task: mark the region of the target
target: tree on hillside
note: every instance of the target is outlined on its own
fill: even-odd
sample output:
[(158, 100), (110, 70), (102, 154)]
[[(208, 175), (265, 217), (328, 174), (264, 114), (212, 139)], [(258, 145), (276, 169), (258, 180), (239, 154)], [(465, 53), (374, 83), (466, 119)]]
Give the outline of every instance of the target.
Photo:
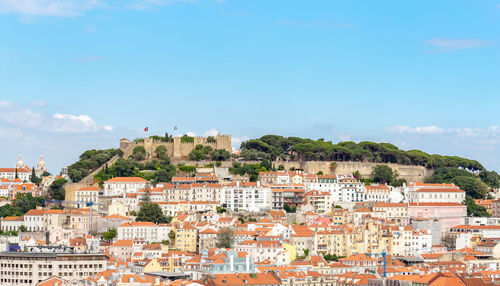
[(142, 146), (137, 146), (133, 149), (132, 156), (132, 157), (138, 161), (141, 161), (145, 159), (146, 157), (146, 151), (144, 147)]
[(442, 244), (449, 250), (455, 250), (456, 246), (456, 238), (451, 235), (448, 233), (442, 237)]
[(117, 177), (128, 177), (133, 176), (135, 167), (133, 162), (131, 160), (121, 159), (121, 158), (117, 160), (113, 166), (114, 171), (114, 175)]
[(174, 231), (172, 230), (171, 229), (168, 235), (170, 241), (170, 245), (175, 245), (175, 239), (176, 235)]
[(500, 175), (494, 171), (483, 171), (479, 173), (479, 176), (482, 181), (488, 185), (493, 188), (499, 188), (500, 186)]
[(389, 166), (385, 165), (378, 165), (373, 168), (372, 175), (371, 173), (374, 182), (377, 183), (385, 183), (390, 184), (393, 179), (394, 174), (392, 169)]
[(483, 199), (485, 198), (488, 191), (488, 186), (484, 183), (477, 177), (459, 176), (454, 178), (453, 178), (452, 182), (456, 185), (460, 187), (460, 189), (464, 190), (468, 196), (470, 196), (475, 199)]
[(168, 158), (168, 154), (167, 149), (165, 146), (161, 145), (157, 147), (156, 146), (155, 152), (156, 158), (158, 158), (160, 160), (164, 160)]
[(36, 209), (37, 206), (44, 206), (44, 203), (41, 197), (33, 197), (31, 193), (18, 193), (12, 203), (12, 206), (16, 209), (21, 213), (23, 214), (27, 212), (32, 209)]
[(141, 206), (138, 214), (136, 218), (136, 221), (150, 222), (159, 223), (170, 223), (173, 217), (169, 217), (165, 215), (159, 205), (155, 203), (150, 202), (146, 202)]
[[(68, 170), (69, 176), (73, 182), (78, 182), (81, 180), (93, 171), (101, 166), (115, 155), (120, 154), (121, 151), (118, 149), (94, 150), (88, 150), (81, 154), (78, 161), (69, 166), (68, 165)], [(41, 177), (51, 174), (45, 173)]]
[(114, 238), (115, 238), (117, 234), (117, 230), (115, 228), (111, 228), (107, 230), (109, 231), (104, 232), (101, 234), (102, 238), (108, 241), (110, 241)]
[(229, 228), (225, 227), (226, 228), (222, 228), (217, 235), (217, 247), (220, 248), (232, 248), (232, 247), (234, 243), (234, 235), (233, 231)]
[(145, 188), (144, 198), (143, 196), (142, 201), (148, 203), (146, 202), (151, 202), (151, 200), (150, 196), (151, 190), (148, 184)]
[(35, 168), (33, 166), (32, 171), (31, 178), (31, 182), (37, 185), (39, 185), (41, 181), (41, 179), (36, 176), (35, 172)]
[(65, 193), (64, 184), (66, 184), (67, 180), (63, 178), (53, 181), (52, 183), (49, 187), (49, 192), (48, 190), (49, 196), (49, 197), (55, 200), (61, 200), (61, 201), (65, 199)]
[(224, 161), (228, 160), (231, 156), (230, 152), (226, 151), (228, 150), (221, 149), (217, 149), (210, 152), (210, 156), (212, 160), (219, 161)]
[[(198, 161), (207, 159), (213, 151), (213, 149), (209, 146), (204, 146), (200, 144), (199, 144), (195, 146), (195, 147), (189, 154), (189, 159), (191, 160)], [(218, 155), (225, 156), (222, 154), (218, 154), (220, 153), (216, 152), (215, 155), (220, 156)]]
[(267, 160), (268, 159), (263, 159), (260, 164), (261, 169), (263, 167), (267, 170), (271, 170), (272, 168), (271, 161)]
[(479, 206), (475, 203), (474, 199), (470, 196), (466, 196), (465, 200), (464, 200), (463, 204), (467, 206), (467, 215), (469, 216), (482, 217), (488, 217), (492, 216), (487, 212), (487, 209), (483, 206)]
[(0, 217), (3, 218), (9, 216), (20, 216), (24, 214), (17, 208), (9, 204), (7, 204), (0, 207)]

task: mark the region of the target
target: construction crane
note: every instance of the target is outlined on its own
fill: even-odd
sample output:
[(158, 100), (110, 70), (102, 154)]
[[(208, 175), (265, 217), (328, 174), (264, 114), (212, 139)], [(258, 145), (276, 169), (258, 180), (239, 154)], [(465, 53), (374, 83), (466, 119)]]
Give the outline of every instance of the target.
[[(382, 256), (383, 260), (383, 284), (381, 285), (385, 286), (386, 285), (387, 271), (387, 253), (384, 249), (381, 253), (368, 253), (365, 255), (372, 256)], [(424, 250), (428, 251), (433, 249), (428, 247), (426, 248), (414, 249), (411, 251), (419, 251)]]
[(370, 253), (366, 255), (371, 256), (377, 256), (381, 255), (383, 258), (383, 286), (387, 285), (386, 284), (387, 268), (387, 254), (385, 250), (384, 250), (380, 253)]
[(53, 200), (45, 200), (45, 202), (50, 203), (56, 203), (61, 205), (65, 204), (68, 205), (76, 205), (78, 209), (79, 208), (81, 204), (85, 204), (90, 209), (89, 220), (89, 234), (92, 234), (92, 214), (93, 210), (92, 206), (96, 205), (97, 206), (103, 206), (103, 204), (101, 203), (96, 203), (92, 201), (85, 202), (83, 201), (76, 202), (76, 201)]

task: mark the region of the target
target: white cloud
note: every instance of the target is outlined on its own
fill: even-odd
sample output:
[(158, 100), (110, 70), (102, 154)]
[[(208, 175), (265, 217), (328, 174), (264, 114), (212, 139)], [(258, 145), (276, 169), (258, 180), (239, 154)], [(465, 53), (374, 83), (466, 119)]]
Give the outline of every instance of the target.
[(80, 15), (84, 12), (95, 8), (101, 4), (98, 0), (0, 0), (0, 13), (7, 14), (13, 13), (25, 16), (44, 16), (67, 17), (72, 17)]
[(449, 128), (447, 129), (438, 127), (433, 125), (429, 126), (410, 127), (402, 125), (392, 126), (387, 129), (390, 133), (397, 134), (429, 135), (450, 135), (455, 136), (458, 138), (471, 138), (482, 139), (487, 140), (491, 142), (492, 140), (496, 142), (500, 139), (500, 126), (493, 126), (486, 128)]
[(193, 137), (197, 136), (196, 135), (194, 132), (190, 131), (185, 134), (192, 137)]
[(220, 133), (217, 129), (213, 128), (212, 129), (205, 131), (204, 134), (205, 137), (211, 136), (215, 136), (219, 134)]
[(244, 136), (240, 137), (231, 137), (231, 145), (237, 148), (239, 148), (241, 145), (241, 143), (246, 141), (250, 139), (248, 138), (250, 137)]
[(104, 130), (109, 131), (113, 131), (114, 129), (114, 127), (109, 125), (104, 125), (103, 128)]
[(0, 101), (0, 107), (6, 107), (12, 105), (12, 102), (6, 101)]
[(180, 3), (182, 2), (195, 3), (199, 1), (195, 0), (134, 0), (130, 3), (126, 5), (125, 4), (126, 8), (138, 10), (148, 10), (152, 9), (156, 7), (163, 6), (171, 5), (175, 3)]
[(88, 115), (77, 115), (56, 113), (52, 115), (45, 114), (47, 113), (33, 111), (26, 107), (13, 104), (4, 105), (0, 105), (0, 124), (8, 124), (18, 128), (29, 129), (35, 131), (39, 131), (53, 133), (76, 134), (83, 133), (89, 133), (103, 131), (112, 131), (113, 127), (108, 125), (100, 126)]
[(35, 101), (31, 101), (29, 105), (36, 107), (42, 107), (46, 106), (46, 102), (43, 100), (38, 100), (40, 101), (33, 100)]
[(481, 39), (455, 39), (439, 38), (435, 38), (425, 41), (424, 43), (437, 48), (437, 52), (443, 52), (459, 50), (467, 49), (483, 47), (491, 44), (489, 42)]
[(95, 132), (99, 129), (97, 125), (94, 120), (92, 120), (89, 116), (85, 115), (81, 115), (63, 114), (57, 113), (52, 116), (55, 120), (54, 121), (54, 125), (53, 132), (72, 133), (91, 132)]
[(436, 126), (430, 125), (432, 126), (421, 126), (413, 128), (408, 126), (399, 125), (397, 126), (389, 127), (389, 131), (393, 133), (399, 133), (420, 134), (440, 134), (444, 132), (444, 130), (443, 129)]
[[(121, 0), (117, 1), (111, 0), (0, 0), (0, 14), (19, 14), (22, 22), (30, 23), (39, 17), (75, 17), (84, 14), (85, 12), (99, 8), (111, 9), (113, 10), (126, 8), (140, 10), (148, 10), (157, 7), (170, 5), (176, 3), (185, 2), (194, 3), (198, 0)], [(91, 26), (85, 29), (85, 33), (93, 33), (97, 30)]]

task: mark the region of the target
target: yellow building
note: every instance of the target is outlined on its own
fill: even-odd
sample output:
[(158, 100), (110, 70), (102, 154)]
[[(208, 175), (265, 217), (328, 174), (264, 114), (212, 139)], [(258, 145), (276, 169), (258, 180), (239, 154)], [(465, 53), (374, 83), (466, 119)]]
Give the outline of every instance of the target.
[(197, 231), (198, 231), (195, 227), (188, 223), (180, 223), (175, 225), (173, 229), (175, 233), (175, 245), (176, 249), (183, 251), (192, 252), (197, 252)]
[(283, 244), (283, 249), (284, 247), (285, 251), (288, 251), (288, 255), (289, 261), (286, 261), (285, 265), (287, 265), (291, 264), (291, 262), (295, 260), (297, 255), (296, 254), (296, 246), (292, 244), (284, 243)]
[(325, 255), (327, 254), (340, 256), (344, 256), (345, 252), (345, 248), (344, 233), (342, 230), (338, 229), (339, 230), (334, 230), (320, 231), (316, 232), (315, 239), (315, 250), (317, 254)]
[(160, 264), (157, 259), (152, 259), (152, 260), (146, 263), (144, 267), (144, 273), (153, 272), (159, 272), (163, 270), (162, 266)]
[(349, 217), (350, 215), (349, 211), (345, 209), (338, 208), (334, 208), (332, 211), (331, 216), (332, 223), (335, 225), (341, 225), (345, 224), (350, 223)]

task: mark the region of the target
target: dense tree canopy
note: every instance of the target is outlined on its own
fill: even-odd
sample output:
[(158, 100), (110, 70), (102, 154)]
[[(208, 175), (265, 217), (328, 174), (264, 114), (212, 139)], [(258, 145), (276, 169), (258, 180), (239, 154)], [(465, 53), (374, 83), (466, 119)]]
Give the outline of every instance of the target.
[(114, 238), (115, 238), (117, 234), (117, 230), (115, 228), (111, 228), (107, 230), (109, 231), (104, 232), (101, 234), (102, 238), (108, 241), (110, 241)]
[(490, 214), (489, 214), (484, 206), (479, 206), (475, 203), (474, 199), (470, 196), (466, 196), (466, 200), (462, 203), (467, 206), (467, 214), (468, 216), (485, 217), (490, 217)]
[(393, 145), (388, 143), (377, 143), (365, 141), (357, 143), (351, 141), (335, 143), (322, 139), (314, 140), (295, 137), (286, 137), (275, 135), (267, 135), (257, 139), (252, 139), (242, 143), (240, 156), (246, 160), (268, 159), (273, 160), (279, 157), (284, 158), (289, 157), (290, 159), (309, 160), (354, 161), (362, 161), (380, 163), (397, 163), (405, 165), (417, 165), (431, 168), (448, 167), (461, 168), (473, 171), (483, 171), (484, 167), (479, 162), (455, 156), (451, 156), (431, 155), (418, 150), (414, 150), (404, 151)]
[(65, 192), (64, 185), (66, 184), (67, 180), (63, 178), (55, 180), (54, 180), (50, 186), (48, 191), (49, 195), (50, 198), (56, 200), (61, 200), (61, 201), (65, 199)]
[(161, 145), (157, 147), (156, 147), (155, 151), (155, 155), (157, 159), (161, 160), (165, 160), (165, 159), (169, 158), (168, 155), (167, 148), (165, 146)]
[(159, 205), (155, 203), (150, 202), (146, 202), (141, 206), (138, 214), (136, 218), (136, 221), (150, 222), (159, 223), (170, 223), (173, 217), (169, 217), (165, 215)]
[(189, 154), (189, 159), (194, 161), (207, 160), (220, 161), (224, 161), (230, 158), (231, 154), (226, 150), (222, 149), (213, 149), (209, 146), (204, 146), (200, 144), (199, 144), (195, 146), (195, 147)]
[(135, 146), (133, 150), (132, 155), (131, 155), (135, 160), (140, 161), (144, 160), (146, 157), (147, 153), (144, 147), (142, 146)]
[(129, 177), (134, 176), (141, 177), (152, 182), (154, 185), (158, 182), (168, 182), (175, 176), (177, 168), (171, 164), (169, 157), (163, 160), (155, 160), (144, 162), (139, 162), (132, 158), (128, 159), (119, 159), (110, 167), (102, 169), (99, 173), (95, 175), (95, 179), (101, 183), (113, 177)]
[(114, 156), (120, 153), (120, 149), (115, 149), (97, 150), (94, 149), (86, 151), (80, 155), (79, 160), (68, 167), (68, 172), (69, 176), (73, 182), (78, 182), (81, 180), (93, 171), (97, 169)]
[(36, 209), (37, 206), (44, 206), (44, 200), (40, 197), (34, 197), (29, 193), (18, 193), (12, 203), (13, 204), (7, 204), (1, 207), (0, 208), (0, 217), (13, 216), (19, 216), (23, 215), (27, 212), (32, 209)]
[(389, 166), (385, 165), (378, 165), (373, 168), (372, 175), (373, 181), (376, 183), (385, 183), (389, 184), (392, 182), (394, 175), (393, 171)]
[(232, 229), (225, 227), (227, 228), (222, 228), (217, 235), (217, 247), (220, 248), (232, 248), (234, 243), (234, 234)]
[[(435, 170), (433, 176), (427, 179), (427, 182), (436, 183), (453, 183), (458, 186), (463, 190), (466, 191), (467, 195), (473, 198), (477, 199), (481, 198), (485, 198), (488, 191), (488, 185), (483, 182), (481, 177), (482, 171), (479, 176), (472, 172), (468, 171), (464, 169), (460, 169), (451, 167), (442, 167)], [(495, 185), (494, 175), (485, 175), (490, 176), (487, 181)], [(495, 173), (493, 172), (486, 172), (489, 173)]]

